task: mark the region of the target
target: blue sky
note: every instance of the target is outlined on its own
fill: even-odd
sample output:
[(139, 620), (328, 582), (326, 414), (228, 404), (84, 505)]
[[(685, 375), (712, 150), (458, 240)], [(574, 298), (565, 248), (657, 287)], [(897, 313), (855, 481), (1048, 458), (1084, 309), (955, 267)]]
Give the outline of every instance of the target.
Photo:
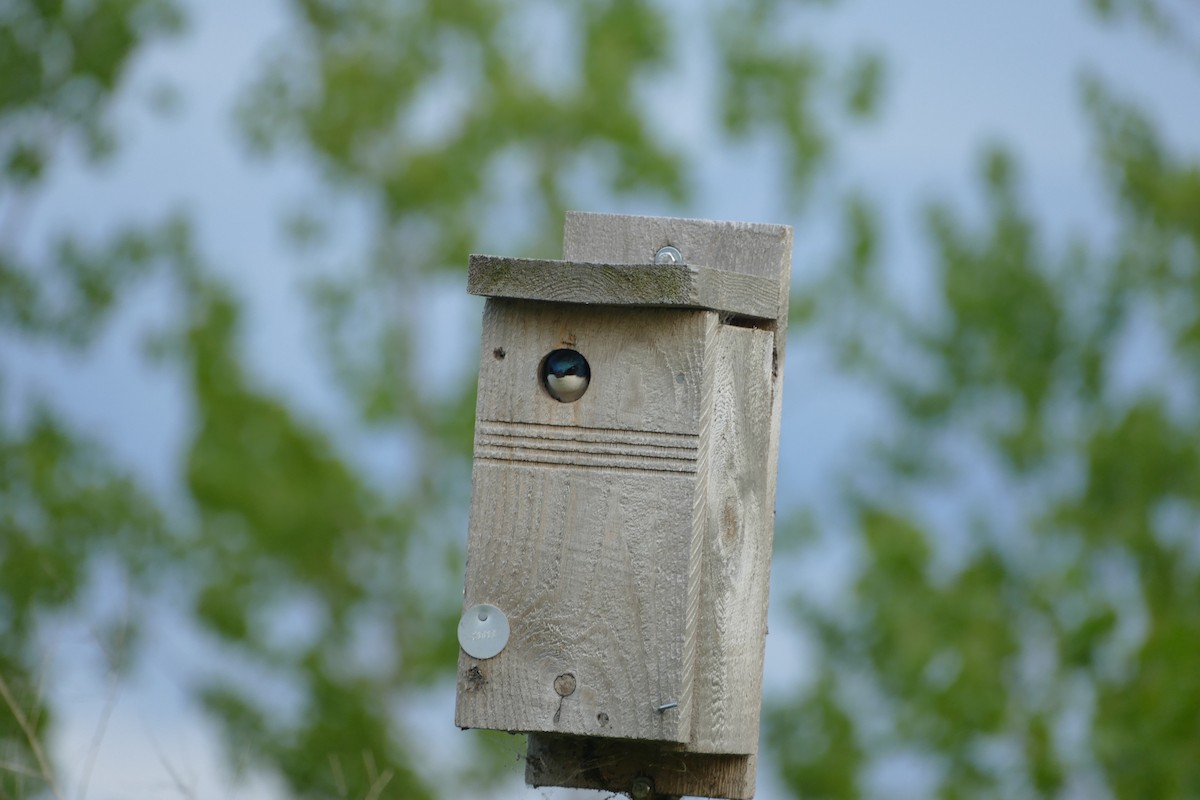
[[(1077, 90), (1082, 69), (1094, 70), (1141, 103), (1175, 147), (1200, 154), (1200, 76), (1129, 25), (1114, 31), (1090, 23), (1076, 3), (849, 0), (814, 32), (833, 51), (879, 48), (888, 62), (887, 97), (878, 123), (839, 135), (841, 170), (817, 192), (812, 214), (797, 226), (797, 281), (829, 244), (832, 218), (820, 200), (851, 184), (869, 188), (884, 204), (890, 268), (919, 303), (923, 253), (917, 230), (919, 203), (938, 196), (971, 206), (974, 166), (983, 142), (1004, 142), (1020, 155), (1028, 199), (1053, 232), (1104, 231), (1107, 224)], [(296, 198), (318, 192), (320, 184), (304, 164), (286, 159), (265, 164), (248, 156), (238, 139), (231, 111), (241, 89), (289, 22), (279, 2), (193, 1), (185, 38), (158, 46), (137, 63), (117, 111), (124, 146), (115, 163), (91, 173), (73, 156), (63, 159), (31, 213), (20, 246), (34, 253), (62, 226), (99, 234), (124, 221), (155, 218), (180, 207), (195, 215), (202, 250), (249, 302), (248, 356), (262, 382), (341, 435), (353, 453), (384, 482), (403, 480), (408, 467), (402, 441), (359, 438), (315, 358), (315, 336), (298, 290), (294, 257), (284, 244), (279, 222)], [(145, 286), (100, 343), (78, 360), (12, 343), (0, 343), (0, 354), (20, 395), (45, 395), (166, 495), (189, 423), (185, 394), (168, 373), (147, 367), (135, 346), (141, 331), (173, 313), (164, 286)], [(232, 794), (217, 752), (214, 730), (184, 698), (182, 675), (225, 657), (203, 638), (176, 627), (165, 613), (158, 645), (132, 685), (120, 690), (92, 774), (90, 797), (171, 795), (174, 768), (198, 796), (276, 797), (279, 790), (265, 777)], [(871, 400), (844, 383), (819, 349), (794, 345), (787, 366), (780, 504), (816, 500), (825, 474), (877, 419)], [(695, 216), (797, 224), (762, 184), (773, 170), (761, 151), (720, 151), (704, 124), (710, 99), (702, 65), (647, 91), (649, 109), (663, 120), (663, 134), (706, 154)], [(68, 620), (52, 626), (47, 638), (53, 697), (67, 709), (55, 749), (75, 782), (109, 695), (87, 626)], [(451, 688), (404, 711), (416, 725), (447, 730), (434, 740), (433, 758), (454, 758), (461, 735), (451, 727)], [(452, 313), (474, 321), (480, 308), (457, 281), (428, 288), (431, 321)], [(902, 761), (876, 769), (878, 797), (921, 796), (921, 768)], [(772, 625), (767, 664), (767, 689), (795, 678), (784, 670), (804, 645)], [(365, 210), (347, 202), (337, 206), (335, 248), (350, 256), (362, 243)], [(476, 330), (470, 323), (449, 347), (466, 359), (434, 357), (448, 382), (473, 365)], [(165, 81), (179, 88), (180, 110), (166, 119), (150, 113), (148, 100)], [(820, 569), (802, 578), (836, 583), (851, 557), (831, 544)], [(515, 766), (513, 780), (496, 791), (503, 797), (561, 796), (523, 788)], [(99, 581), (96, 603), (119, 603), (121, 588)], [(662, 213), (665, 208), (624, 203), (621, 212)], [(763, 773), (760, 798), (783, 797)], [(790, 575), (775, 575), (773, 590), (786, 589)], [(1191, 11), (1192, 31), (1200, 31), (1200, 12)], [(690, 26), (680, 4), (680, 26)]]

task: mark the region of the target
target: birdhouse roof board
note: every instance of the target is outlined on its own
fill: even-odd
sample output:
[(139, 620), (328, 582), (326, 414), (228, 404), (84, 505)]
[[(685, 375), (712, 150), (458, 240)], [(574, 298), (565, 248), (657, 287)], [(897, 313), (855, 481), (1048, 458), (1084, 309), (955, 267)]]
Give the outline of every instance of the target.
[(689, 264), (609, 264), (471, 255), (468, 278), (468, 293), (482, 296), (599, 305), (706, 309), (733, 315), (773, 321), (780, 316), (785, 302), (779, 281), (742, 273)]

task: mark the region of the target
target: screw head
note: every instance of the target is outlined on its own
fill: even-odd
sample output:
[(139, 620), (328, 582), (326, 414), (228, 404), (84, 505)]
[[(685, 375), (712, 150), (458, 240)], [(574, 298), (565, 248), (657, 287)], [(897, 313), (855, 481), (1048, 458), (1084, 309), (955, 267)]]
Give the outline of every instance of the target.
[(655, 256), (654, 263), (660, 265), (671, 265), (683, 263), (683, 257), (680, 251), (674, 246), (668, 245), (659, 249)]
[(634, 800), (651, 800), (653, 796), (653, 787), (649, 779), (643, 776), (639, 776), (634, 779), (631, 786), (630, 797)]

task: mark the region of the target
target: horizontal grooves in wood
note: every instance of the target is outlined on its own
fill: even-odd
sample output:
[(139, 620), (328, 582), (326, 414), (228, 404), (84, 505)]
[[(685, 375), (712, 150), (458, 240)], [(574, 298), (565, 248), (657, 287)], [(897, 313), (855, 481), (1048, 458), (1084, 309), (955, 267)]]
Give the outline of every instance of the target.
[(557, 441), (574, 445), (605, 444), (686, 450), (694, 459), (700, 437), (695, 434), (682, 434), (637, 430), (497, 421), (486, 420), (479, 423), (478, 430), (481, 441), (485, 436), (534, 438), (546, 441)]
[(481, 421), (477, 429), (475, 458), (495, 462), (517, 462), (658, 473), (695, 473), (698, 447), (698, 435), (670, 434), (656, 432), (492, 421)]

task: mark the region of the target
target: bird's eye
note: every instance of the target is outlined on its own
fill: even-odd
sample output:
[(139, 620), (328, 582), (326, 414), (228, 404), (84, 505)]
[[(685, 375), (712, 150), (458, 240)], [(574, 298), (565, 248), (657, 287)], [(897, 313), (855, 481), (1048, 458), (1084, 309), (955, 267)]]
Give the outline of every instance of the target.
[(547, 393), (557, 401), (566, 403), (578, 401), (586, 391), (590, 382), (590, 368), (586, 359), (577, 351), (569, 349), (555, 349), (545, 356), (540, 364), (540, 380)]

